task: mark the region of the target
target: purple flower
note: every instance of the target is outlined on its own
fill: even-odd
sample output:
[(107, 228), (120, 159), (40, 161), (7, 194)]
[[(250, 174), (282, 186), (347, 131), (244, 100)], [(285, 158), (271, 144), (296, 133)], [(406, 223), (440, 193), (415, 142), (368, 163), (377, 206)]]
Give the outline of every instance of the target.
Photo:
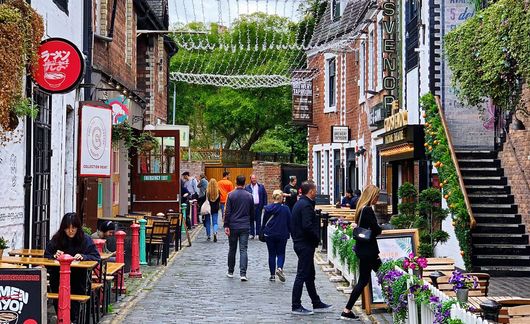
[(435, 296), (430, 296), (429, 298), (429, 302), (434, 303), (439, 303), (440, 301), (439, 297)]

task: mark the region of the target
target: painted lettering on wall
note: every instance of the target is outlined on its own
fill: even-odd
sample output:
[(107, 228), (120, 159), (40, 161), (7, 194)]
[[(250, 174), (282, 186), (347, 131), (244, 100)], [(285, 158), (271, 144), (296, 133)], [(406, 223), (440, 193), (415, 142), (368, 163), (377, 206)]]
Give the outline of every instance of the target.
[(384, 34), (383, 39), (383, 51), (384, 55), (383, 60), (383, 71), (384, 75), (383, 82), (383, 89), (386, 90), (386, 94), (383, 99), (383, 103), (385, 111), (389, 112), (391, 111), (392, 103), (397, 97), (397, 88), (398, 82), (396, 74), (397, 70), (397, 49), (396, 30), (397, 28), (395, 16), (396, 12), (396, 5), (394, 0), (385, 0), (382, 5), (384, 18), (383, 23), (383, 30)]

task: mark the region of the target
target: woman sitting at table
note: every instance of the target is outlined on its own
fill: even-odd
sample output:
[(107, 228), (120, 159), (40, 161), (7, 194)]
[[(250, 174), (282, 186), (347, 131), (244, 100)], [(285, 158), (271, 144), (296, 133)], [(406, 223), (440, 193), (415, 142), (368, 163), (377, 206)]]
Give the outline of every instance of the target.
[[(48, 243), (44, 256), (51, 259), (56, 259), (65, 253), (73, 256), (76, 261), (100, 261), (100, 256), (98, 250), (89, 235), (85, 234), (82, 228), (81, 222), (76, 213), (66, 213), (62, 220), (59, 229)], [(71, 294), (87, 295), (86, 284), (86, 270), (73, 268), (71, 272), (70, 285), (71, 283)], [(59, 267), (50, 267), (47, 269), (50, 276), (50, 292), (58, 292), (59, 282)], [(79, 314), (79, 302), (73, 302), (71, 308), (71, 319), (72, 323), (77, 323)], [(53, 300), (56, 311), (57, 311), (57, 301)]]

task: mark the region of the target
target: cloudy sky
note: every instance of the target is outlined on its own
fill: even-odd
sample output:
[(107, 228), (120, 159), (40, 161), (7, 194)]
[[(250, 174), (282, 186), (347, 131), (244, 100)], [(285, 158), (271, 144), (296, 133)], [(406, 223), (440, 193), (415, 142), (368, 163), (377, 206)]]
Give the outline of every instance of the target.
[(300, 4), (306, 2), (303, 0), (169, 0), (169, 5), (170, 21), (171, 25), (179, 22), (184, 23), (193, 21), (212, 22), (220, 22), (224, 25), (228, 25), (232, 21), (240, 14), (246, 14), (260, 11), (287, 17), (293, 20), (298, 20), (298, 15), (297, 10)]

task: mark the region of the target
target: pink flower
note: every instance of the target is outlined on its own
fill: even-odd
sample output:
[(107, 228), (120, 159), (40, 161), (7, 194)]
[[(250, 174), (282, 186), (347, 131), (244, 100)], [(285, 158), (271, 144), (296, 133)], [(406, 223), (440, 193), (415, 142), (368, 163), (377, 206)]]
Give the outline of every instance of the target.
[(414, 270), (416, 268), (416, 264), (415, 263), (411, 263), (409, 267), (410, 269)]
[(414, 259), (414, 254), (412, 253), (410, 253), (409, 256), (410, 259)]
[(408, 268), (410, 263), (409, 263), (408, 259), (404, 259), (403, 264), (404, 268), (406, 269)]

